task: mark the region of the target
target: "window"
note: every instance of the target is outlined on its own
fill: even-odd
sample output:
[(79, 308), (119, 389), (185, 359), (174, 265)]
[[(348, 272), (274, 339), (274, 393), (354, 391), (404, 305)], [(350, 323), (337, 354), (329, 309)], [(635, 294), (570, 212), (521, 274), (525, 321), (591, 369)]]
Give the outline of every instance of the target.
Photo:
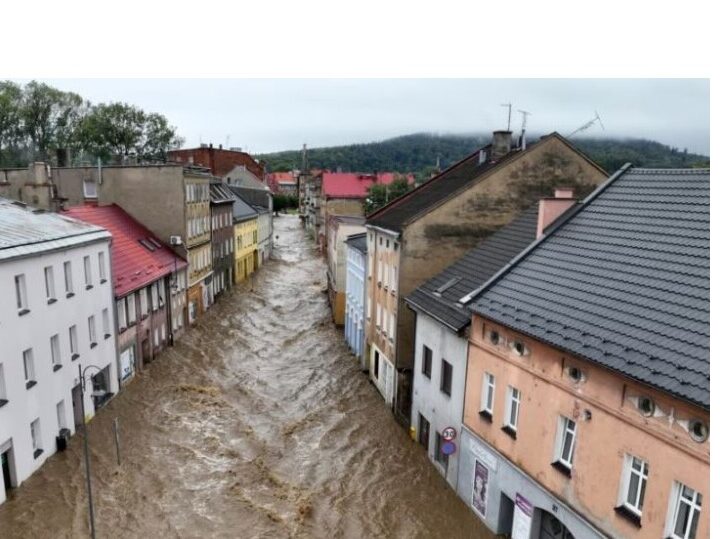
[(56, 407), (58, 427), (59, 430), (66, 428), (65, 402), (62, 400), (57, 403)]
[[(140, 301), (140, 309), (141, 319), (144, 319), (148, 314), (148, 300), (147, 291), (144, 289), (139, 291)], [(178, 278), (178, 288), (180, 288), (180, 281)]]
[(573, 459), (576, 440), (576, 423), (572, 420), (564, 416), (560, 416), (558, 422), (558, 428), (556, 444), (556, 456), (555, 454), (556, 463), (563, 467), (568, 471), (572, 468)]
[(40, 428), (40, 421), (38, 417), (37, 419), (32, 422), (30, 426), (32, 443), (33, 453), (33, 457), (36, 458), (40, 456), (43, 452), (42, 447), (42, 442)]
[(698, 419), (694, 419), (690, 421), (689, 429), (689, 433), (692, 439), (697, 442), (701, 443), (706, 441), (709, 435), (709, 429), (707, 425), (704, 421)]
[(46, 296), (48, 304), (56, 302), (55, 288), (53, 266), (48, 266), (44, 268), (45, 283), (46, 291)]
[(77, 333), (77, 329), (75, 325), (69, 326), (69, 336), (71, 355), (71, 360), (76, 360), (79, 356), (78, 350)]
[(422, 373), (429, 379), (431, 379), (432, 369), (432, 357), (433, 353), (431, 349), (424, 345), (423, 346), (422, 369)]
[(95, 181), (91, 179), (84, 179), (83, 182), (83, 190), (85, 198), (97, 198), (97, 186)]
[(99, 275), (101, 284), (107, 281), (106, 269), (105, 264), (105, 252), (98, 252)]
[(665, 533), (672, 538), (681, 539), (695, 539), (697, 531), (698, 524), (702, 503), (702, 495), (696, 491), (678, 482), (674, 482), (673, 489), (670, 500), (670, 518), (668, 519), (669, 525)]
[(17, 307), (20, 315), (27, 314), (25, 313), (29, 312), (28, 305), (25, 278), (25, 274), (20, 274), (15, 276), (15, 281), (16, 297)]
[(0, 362), (0, 407), (8, 403), (6, 388), (4, 372), (3, 364)]
[(65, 285), (66, 297), (72, 297), (74, 294), (73, 287), (72, 270), (71, 261), (67, 261), (63, 263), (64, 271), (64, 275)]
[(440, 390), (448, 396), (451, 396), (452, 386), (452, 378), (453, 368), (451, 364), (446, 361), (447, 360), (442, 359), (441, 364)]
[(649, 470), (649, 466), (647, 462), (637, 457), (626, 454), (621, 482), (621, 489), (619, 502), (621, 507), (625, 508), (638, 517), (642, 514), (644, 497)]
[(86, 289), (92, 289), (92, 282), (91, 267), (90, 256), (83, 256), (84, 268), (84, 274)]
[(444, 442), (442, 435), (438, 432), (436, 432), (435, 441), (435, 461), (438, 462), (446, 471), (448, 464), (449, 456), (442, 452), (442, 446)]
[(507, 390), (505, 408), (505, 413), (504, 424), (505, 428), (513, 433), (517, 433), (517, 427), (519, 414), (520, 398), (520, 391), (516, 388), (512, 386), (508, 386)]
[[(164, 294), (165, 282), (164, 278), (162, 278), (154, 284), (158, 289), (159, 306), (162, 307), (164, 306), (165, 300)], [(207, 265), (210, 265), (210, 251), (206, 249), (205, 254), (207, 258)]]
[(118, 322), (119, 330), (122, 331), (126, 329), (128, 324), (127, 319), (126, 302), (124, 297), (116, 302), (116, 307)]
[(126, 308), (127, 312), (128, 326), (134, 325), (136, 321), (136, 301), (135, 297), (136, 297), (135, 293), (132, 293), (126, 297)]
[(152, 310), (153, 312), (157, 310), (158, 308), (158, 291), (157, 282), (156, 282), (151, 285), (151, 302)]
[(102, 316), (103, 332), (105, 340), (111, 336), (110, 328), (109, 313), (107, 308), (102, 310)]
[(37, 383), (35, 378), (34, 363), (33, 352), (31, 348), (23, 351), (23, 359), (24, 373), (26, 385), (26, 389), (30, 389), (32, 387)]
[(525, 356), (529, 354), (529, 350), (523, 341), (514, 341), (510, 343), (510, 347), (513, 353), (519, 356)]
[(93, 348), (97, 345), (96, 331), (95, 322), (95, 318), (92, 314), (88, 319), (88, 325), (89, 335), (90, 347)]
[(418, 413), (418, 422), (419, 426), (418, 435), (418, 441), (422, 447), (423, 447), (427, 450), (429, 446), (429, 440), (430, 424), (426, 418), (422, 414)]
[(59, 335), (55, 334), (50, 338), (51, 358), (54, 372), (60, 369), (62, 365), (61, 360)]
[(495, 379), (494, 375), (486, 372), (483, 379), (482, 406), (480, 414), (488, 419), (492, 419), (494, 399)]
[(388, 319), (389, 317), (388, 324), (388, 330), (389, 338), (392, 342), (394, 340), (395, 332), (395, 318), (394, 314), (390, 313), (388, 313)]
[(381, 325), (381, 308), (380, 303), (376, 304), (376, 318), (375, 323), (377, 328), (379, 329)]
[(156, 347), (159, 346), (159, 331), (157, 327), (154, 330), (154, 344)]

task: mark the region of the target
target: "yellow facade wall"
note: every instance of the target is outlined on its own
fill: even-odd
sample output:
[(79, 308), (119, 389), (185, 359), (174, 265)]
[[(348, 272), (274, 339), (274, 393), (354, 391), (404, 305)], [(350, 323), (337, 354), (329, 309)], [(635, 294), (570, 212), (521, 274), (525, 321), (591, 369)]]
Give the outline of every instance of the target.
[(257, 261), (258, 253), (258, 221), (256, 217), (242, 222), (235, 223), (234, 228), (235, 254), (235, 282), (238, 283), (244, 280), (252, 274), (258, 267)]

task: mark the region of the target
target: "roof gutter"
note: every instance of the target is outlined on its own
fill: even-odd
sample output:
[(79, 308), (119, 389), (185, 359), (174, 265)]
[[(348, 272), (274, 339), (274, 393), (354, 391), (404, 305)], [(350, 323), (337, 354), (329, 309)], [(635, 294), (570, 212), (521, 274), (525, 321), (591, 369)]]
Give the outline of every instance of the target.
[(440, 323), (441, 325), (446, 327), (450, 329), (459, 335), (466, 326), (470, 325), (467, 323), (462, 326), (457, 328), (449, 324), (434, 314), (425, 309), (418, 304), (414, 302), (408, 297), (403, 297), (403, 299), (410, 309), (416, 312), (421, 312), (424, 314)]
[[(471, 292), (459, 300), (461, 304), (465, 305), (474, 300), (486, 290), (492, 286), (512, 268), (528, 255), (548, 238), (552, 236), (556, 230), (563, 226), (582, 210), (587, 204), (591, 202), (601, 194), (630, 168), (633, 165), (629, 162), (625, 164), (579, 204), (577, 204), (569, 210), (547, 229), (544, 233), (509, 262), (481, 286)], [(477, 312), (471, 307), (469, 307), (472, 312)]]

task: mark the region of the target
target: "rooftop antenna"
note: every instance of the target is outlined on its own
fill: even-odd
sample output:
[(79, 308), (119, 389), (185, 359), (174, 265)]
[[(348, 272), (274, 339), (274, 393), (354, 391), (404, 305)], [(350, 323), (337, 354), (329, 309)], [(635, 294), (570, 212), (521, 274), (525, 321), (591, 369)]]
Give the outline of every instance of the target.
[(228, 150), (229, 148), (230, 135), (228, 133), (226, 136), (225, 142), (225, 146)]
[(510, 103), (506, 103), (508, 104), (502, 104), (499, 106), (508, 107), (508, 122), (507, 131), (510, 131), (511, 121), (512, 108), (512, 104)]
[(307, 153), (307, 147), (306, 143), (303, 144), (302, 155), (302, 170), (305, 174), (306, 173), (308, 168)]
[(518, 112), (522, 115), (523, 119), (522, 123), (520, 141), (522, 151), (526, 149), (526, 134), (527, 116), (531, 115), (531, 113), (527, 111), (518, 109)]
[(565, 137), (568, 139), (577, 134), (588, 129), (593, 126), (597, 121), (603, 130), (605, 130), (604, 124), (603, 124), (599, 114), (596, 110), (595, 112), (595, 117), (589, 121), (582, 125), (570, 134)]

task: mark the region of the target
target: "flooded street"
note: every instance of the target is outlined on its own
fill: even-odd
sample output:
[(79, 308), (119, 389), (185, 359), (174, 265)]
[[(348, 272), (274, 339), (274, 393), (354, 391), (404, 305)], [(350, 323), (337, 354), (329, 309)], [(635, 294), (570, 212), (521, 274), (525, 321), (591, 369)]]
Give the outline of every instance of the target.
[[(149, 366), (89, 424), (97, 537), (233, 537), (491, 537), (477, 519), (446, 485), (417, 444), (411, 443), (347, 349), (341, 332), (331, 324), (325, 289), (325, 264), (306, 237), (296, 216), (277, 217), (274, 258), (255, 275), (253, 288), (240, 286), (225, 296), (180, 341)], [(66, 452), (56, 454), (0, 507), (0, 538), (86, 537), (88, 532), (81, 435), (74, 436)], [(122, 465), (117, 466), (111, 422), (116, 416), (120, 422)]]

